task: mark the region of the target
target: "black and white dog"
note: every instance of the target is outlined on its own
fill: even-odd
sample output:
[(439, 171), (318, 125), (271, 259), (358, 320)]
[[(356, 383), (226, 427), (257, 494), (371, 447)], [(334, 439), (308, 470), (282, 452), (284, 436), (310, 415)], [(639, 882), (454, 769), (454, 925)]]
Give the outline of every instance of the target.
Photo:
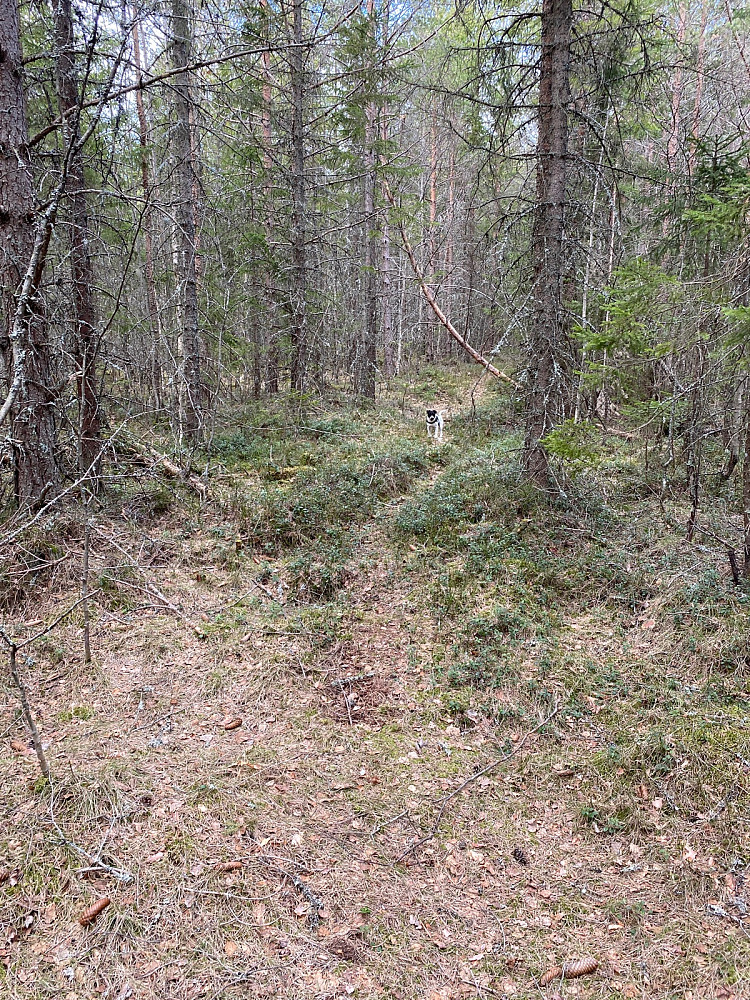
[(432, 409), (426, 409), (426, 422), (428, 437), (433, 437), (438, 441), (442, 441), (443, 437), (443, 431), (444, 423), (442, 414), (438, 410)]

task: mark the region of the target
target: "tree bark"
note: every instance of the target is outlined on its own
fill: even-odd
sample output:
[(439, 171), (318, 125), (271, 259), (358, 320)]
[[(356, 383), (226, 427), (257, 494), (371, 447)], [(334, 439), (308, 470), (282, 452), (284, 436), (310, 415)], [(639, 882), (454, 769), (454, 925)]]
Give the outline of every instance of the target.
[[(443, 297), (447, 314), (451, 315), (453, 311), (453, 277), (454, 255), (455, 194), (455, 145), (452, 133), (450, 139), (447, 217), (446, 230), (446, 242), (444, 262), (444, 272), (445, 270)], [(449, 339), (447, 345), (448, 353), (450, 356), (455, 341)]]
[(672, 87), (671, 112), (671, 123), (670, 134), (667, 146), (667, 164), (670, 174), (676, 170), (675, 158), (679, 148), (680, 107), (683, 94), (683, 80), (681, 60), (686, 31), (687, 16), (686, 5), (682, 2), (679, 9), (678, 36), (677, 40), (678, 48), (678, 62), (675, 69)]
[(173, 88), (177, 121), (173, 133), (177, 203), (175, 209), (181, 289), (180, 416), (180, 434), (194, 444), (200, 439), (203, 424), (202, 401), (203, 393), (200, 348), (196, 262), (196, 214), (195, 197), (196, 183), (191, 135), (191, 92), (188, 68), (191, 60), (192, 37), (190, 0), (172, 0), (172, 55), (174, 68), (180, 70), (174, 78)]
[(750, 393), (746, 392), (745, 411), (743, 473), (742, 483), (743, 487), (743, 574), (744, 578), (750, 578)]
[(28, 133), (23, 85), (19, 14), (16, 0), (0, 0), (0, 108), (2, 112), (2, 141), (0, 145), (0, 281), (3, 321), (0, 331), (0, 353), (3, 359), (9, 394), (3, 409), (10, 416), (15, 498), (19, 505), (33, 504), (60, 485), (61, 477), (57, 462), (57, 435), (55, 417), (54, 352), (50, 343), (48, 323), (38, 293), (44, 255), (50, 239), (52, 215), (49, 226), (36, 227), (36, 209), (31, 167), (28, 151)]
[[(161, 326), (155, 286), (153, 242), (153, 215), (151, 206), (152, 190), (149, 165), (148, 128), (142, 89), (136, 90), (136, 105), (139, 127), (139, 139), (142, 183), (145, 202), (144, 209), (145, 274), (146, 292), (151, 336), (149, 368), (155, 407), (161, 409), (162, 385), (162, 373), (159, 347), (161, 340)], [(137, 82), (142, 83), (142, 69), (140, 45), (140, 27), (134, 18), (132, 30), (134, 64)]]
[(527, 366), (528, 376), (523, 464), (526, 477), (543, 488), (550, 485), (550, 470), (548, 456), (542, 442), (544, 435), (564, 416), (569, 377), (565, 350), (567, 337), (563, 301), (564, 256), (563, 245), (566, 198), (568, 135), (568, 107), (570, 100), (570, 57), (572, 22), (572, 0), (543, 0), (539, 84), (536, 205), (532, 230), (533, 302)]
[[(377, 107), (373, 101), (367, 100), (364, 110), (363, 188), (364, 284), (364, 322), (361, 355), (359, 359), (358, 387), (361, 394), (371, 399), (375, 398), (376, 391), (377, 297), (376, 270), (377, 266), (377, 236), (375, 228), (376, 152), (377, 124)], [(374, 47), (376, 43), (373, 0), (367, 0), (366, 10), (369, 23), (369, 42), (372, 47), (366, 55), (363, 85), (368, 91), (372, 86), (372, 78)]]
[(696, 164), (696, 152), (700, 128), (701, 106), (705, 72), (705, 53), (706, 31), (708, 16), (708, 0), (703, 0), (701, 12), (701, 21), (697, 52), (696, 79), (696, 87), (693, 111), (692, 131), (693, 143), (690, 149), (689, 160), (688, 164), (690, 175), (694, 175)]
[[(431, 102), (430, 148), (429, 191), (429, 216), (428, 259), (426, 271), (431, 277), (433, 284), (436, 259), (437, 184), (438, 137), (437, 132), (437, 108), (434, 94)], [(427, 344), (426, 356), (428, 361), (434, 361), (439, 355), (439, 332), (440, 328), (434, 315), (429, 315), (426, 340)]]
[[(393, 321), (391, 240), (389, 216), (387, 210), (382, 214), (380, 275), (382, 296), (381, 315), (381, 333), (384, 355), (384, 374), (387, 379), (392, 378), (396, 372), (396, 364)], [(381, 11), (383, 23), (381, 72), (384, 78), (389, 48), (389, 16), (390, 12), (388, 0), (383, 0)], [(383, 104), (381, 116), (380, 133), (381, 145), (380, 166), (382, 174), (388, 143), (388, 106)]]
[(292, 352), (290, 379), (292, 388), (302, 392), (306, 383), (307, 353), (307, 263), (306, 230), (305, 125), (304, 119), (305, 99), (305, 53), (303, 45), (303, 19), (302, 0), (293, 0), (292, 48), (290, 58), (292, 106), (291, 140), (292, 152), (291, 174), (292, 198), (292, 246), (291, 331)]
[(99, 343), (94, 296), (94, 276), (89, 248), (90, 238), (89, 218), (85, 184), (83, 156), (80, 147), (79, 91), (75, 55), (75, 41), (71, 0), (55, 0), (55, 78), (60, 116), (64, 120), (63, 135), (71, 150), (64, 190), (70, 207), (70, 258), (73, 295), (73, 353), (76, 369), (76, 383), (79, 414), (78, 441), (78, 466), (80, 475), (88, 474), (90, 488), (97, 492), (100, 484), (101, 452), (100, 434), (101, 422), (96, 377), (96, 361)]
[(384, 352), (384, 373), (387, 378), (392, 378), (396, 372), (396, 362), (394, 346), (392, 288), (392, 271), (390, 225), (387, 213), (384, 212), (381, 233), (381, 270), (382, 304), (381, 315), (382, 337)]
[[(271, 120), (272, 101), (270, 49), (265, 49), (262, 54), (263, 77), (262, 96), (262, 161), (264, 173), (264, 199), (265, 233), (266, 243), (270, 247), (273, 235), (272, 197)], [(265, 387), (268, 395), (276, 395), (279, 390), (279, 348), (277, 332), (273, 321), (276, 302), (270, 263), (265, 268), (266, 303), (270, 318), (266, 331), (265, 342), (267, 346)], [(268, 0), (260, 0), (267, 19), (269, 15)]]

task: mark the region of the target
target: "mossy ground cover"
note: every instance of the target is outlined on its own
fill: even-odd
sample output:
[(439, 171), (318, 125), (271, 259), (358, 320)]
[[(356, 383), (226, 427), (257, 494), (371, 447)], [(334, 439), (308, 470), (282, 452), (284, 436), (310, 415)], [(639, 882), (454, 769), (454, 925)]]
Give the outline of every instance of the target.
[[(539, 997), (538, 975), (560, 961), (591, 954), (601, 963), (595, 976), (546, 987), (549, 997), (743, 998), (749, 994), (750, 945), (746, 928), (750, 743), (748, 712), (748, 592), (731, 584), (720, 547), (685, 542), (686, 508), (678, 486), (659, 502), (628, 442), (596, 440), (596, 456), (568, 471), (555, 497), (540, 496), (518, 477), (519, 430), (504, 391), (490, 388), (470, 406), (477, 372), (435, 370), (416, 376), (372, 409), (340, 396), (245, 409), (217, 431), (206, 453), (208, 492), (204, 500), (173, 484), (128, 489), (101, 515), (91, 568), (102, 588), (93, 605), (95, 664), (82, 664), (79, 618), (65, 619), (23, 663), (52, 768), (52, 786), (39, 780), (10, 687), (4, 688), (0, 896), (2, 987), (12, 997), (399, 997)], [(76, 597), (74, 572), (35, 592), (26, 613), (50, 621)], [(436, 399), (450, 414), (442, 448), (426, 440), (421, 408)], [(737, 528), (736, 500), (716, 495), (702, 514), (723, 531)], [(75, 918), (103, 894), (113, 902), (87, 930)], [(439, 816), (442, 797), (471, 779)], [(133, 879), (118, 883), (112, 869), (126, 869)]]

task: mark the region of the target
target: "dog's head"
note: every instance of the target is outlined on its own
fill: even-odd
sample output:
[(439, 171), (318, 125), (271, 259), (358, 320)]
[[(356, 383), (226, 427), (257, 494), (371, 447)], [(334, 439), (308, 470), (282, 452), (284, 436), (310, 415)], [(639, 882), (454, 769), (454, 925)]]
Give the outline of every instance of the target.
[(427, 423), (436, 423), (438, 419), (438, 411), (434, 409), (426, 409), (426, 415)]

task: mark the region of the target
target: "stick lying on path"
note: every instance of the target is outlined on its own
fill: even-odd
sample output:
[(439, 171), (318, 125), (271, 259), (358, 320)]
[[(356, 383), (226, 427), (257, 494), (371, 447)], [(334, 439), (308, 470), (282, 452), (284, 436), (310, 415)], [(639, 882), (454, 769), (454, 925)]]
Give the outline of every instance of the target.
[(415, 850), (434, 839), (436, 835), (448, 804), (469, 785), (507, 761), (517, 754), (523, 747), (529, 738), (545, 726), (561, 711), (562, 705), (557, 705), (547, 717), (535, 727), (527, 732), (512, 751), (505, 756), (491, 762), (462, 781), (456, 788), (441, 799), (438, 813), (428, 834), (416, 841), (403, 851), (393, 864), (397, 864)]
[[(403, 222), (400, 218), (398, 224), (404, 249), (409, 259), (413, 271), (418, 281), (422, 292), (428, 304), (439, 321), (445, 328), (449, 334), (470, 356), (477, 363), (483, 367), (494, 377), (507, 383), (520, 390), (522, 386), (509, 376), (492, 365), (490, 361), (477, 352), (456, 329), (437, 303), (434, 292), (419, 269), (414, 252), (406, 234)], [(383, 183), (384, 191), (389, 202), (394, 209), (398, 207), (386, 179)]]

